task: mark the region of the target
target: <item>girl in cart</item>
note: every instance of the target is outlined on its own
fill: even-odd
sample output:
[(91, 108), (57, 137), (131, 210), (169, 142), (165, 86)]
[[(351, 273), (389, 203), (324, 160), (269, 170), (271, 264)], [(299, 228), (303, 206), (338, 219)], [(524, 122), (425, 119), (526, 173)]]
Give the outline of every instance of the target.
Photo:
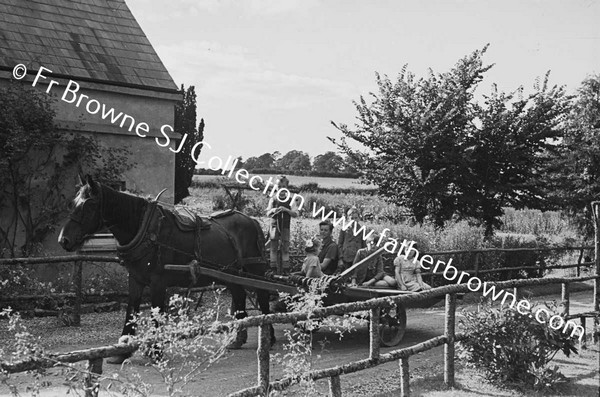
[(413, 261), (418, 249), (417, 245), (415, 242), (406, 259), (402, 256), (398, 255), (394, 260), (395, 270), (395, 280), (398, 286), (398, 289), (414, 292), (430, 289), (432, 287), (422, 281), (421, 272), (419, 261)]

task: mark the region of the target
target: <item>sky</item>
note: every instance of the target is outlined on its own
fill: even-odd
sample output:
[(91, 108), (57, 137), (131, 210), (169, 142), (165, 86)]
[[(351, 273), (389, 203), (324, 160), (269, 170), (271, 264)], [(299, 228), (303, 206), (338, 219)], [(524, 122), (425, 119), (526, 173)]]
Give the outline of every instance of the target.
[(592, 0), (500, 0), (431, 0), (423, 1), (385, 0), (178, 0), (125, 0), (176, 83), (196, 86), (198, 119), (205, 119), (205, 141), (212, 147), (204, 149), (200, 158), (238, 156), (246, 158), (276, 151), (284, 154), (291, 150), (302, 150), (312, 157), (337, 148), (326, 137), (341, 138), (341, 134), (330, 122), (354, 125), (357, 113), (352, 102), (377, 90), (375, 72), (395, 78), (405, 64), (418, 76), (426, 76), (429, 67), (436, 73), (446, 72), (461, 58), (490, 43), (483, 61), (494, 65), (480, 85), (485, 94), (495, 82), (501, 91), (512, 91), (521, 86), (531, 93), (535, 79), (550, 70), (550, 84), (566, 85), (568, 92), (574, 93), (585, 77), (600, 72), (600, 1)]

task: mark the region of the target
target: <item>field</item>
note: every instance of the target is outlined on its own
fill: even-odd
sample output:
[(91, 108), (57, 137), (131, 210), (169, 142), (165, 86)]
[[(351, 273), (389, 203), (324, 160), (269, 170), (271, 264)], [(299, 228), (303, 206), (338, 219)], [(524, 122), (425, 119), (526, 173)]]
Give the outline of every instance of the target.
[[(345, 178), (319, 177), (306, 176), (286, 175), (292, 185), (298, 186), (309, 183), (317, 183), (319, 186), (327, 188), (345, 188), (366, 189), (370, 189), (374, 188), (374, 185), (360, 183), (357, 179)], [(209, 181), (216, 181), (222, 179), (222, 176), (202, 175), (194, 175), (194, 181), (204, 182)], [(273, 181), (277, 175), (257, 174), (250, 174), (253, 175), (260, 175), (264, 180), (268, 180), (269, 177), (273, 177)], [(233, 178), (229, 180), (235, 181), (235, 179)]]
[[(505, 207), (505, 213), (502, 218), (503, 226), (491, 237), (485, 236), (483, 227), (467, 220), (450, 221), (442, 230), (429, 223), (416, 224), (405, 209), (392, 204), (377, 196), (355, 193), (317, 193), (300, 191), (305, 201), (304, 209), (298, 218), (292, 220), (291, 237), (291, 253), (300, 255), (303, 250), (303, 241), (317, 233), (320, 216), (313, 216), (313, 208), (325, 208), (326, 213), (333, 211), (339, 217), (351, 207), (356, 206), (362, 215), (361, 224), (378, 232), (389, 229), (388, 235), (401, 241), (405, 239), (417, 241), (424, 252), (457, 250), (470, 250), (482, 248), (540, 248), (558, 246), (569, 246), (590, 245), (593, 241), (583, 239), (575, 224), (571, 219), (556, 211), (520, 210)], [(562, 255), (537, 253), (533, 252), (511, 254), (503, 253), (485, 255), (481, 264), (482, 269), (505, 267), (534, 266), (541, 263), (550, 264), (574, 264), (593, 253), (586, 250), (580, 258), (577, 251)], [(186, 205), (201, 214), (209, 214), (214, 211), (230, 208), (233, 204), (223, 188), (215, 187), (190, 188), (192, 196), (186, 199)], [(265, 214), (269, 197), (260, 191), (240, 190), (240, 202), (243, 212), (258, 219), (266, 232), (270, 220)], [(473, 254), (453, 255), (455, 265), (459, 264), (459, 269), (472, 269), (475, 259)], [(499, 275), (497, 279), (515, 277), (534, 277), (538, 275), (533, 272), (519, 274), (515, 273)], [(354, 180), (337, 180), (337, 187), (358, 186)], [(312, 182), (325, 185), (334, 178), (310, 178)], [(339, 226), (334, 231), (334, 240), (339, 232)], [(239, 194), (234, 188), (233, 193)]]
[[(386, 220), (397, 225), (411, 225), (407, 210), (394, 205), (377, 196), (347, 193), (335, 194), (304, 192), (299, 192), (306, 199), (305, 210), (311, 209), (313, 203), (326, 208), (335, 210), (340, 214), (352, 206), (358, 207), (365, 221), (384, 225)], [(515, 210), (511, 208), (505, 208), (505, 213), (502, 219), (503, 226), (497, 231), (501, 234), (517, 235), (530, 239), (534, 236), (542, 236), (552, 239), (577, 239), (579, 235), (578, 231), (572, 220), (556, 211), (543, 212), (538, 210)], [(296, 176), (290, 174), (289, 178), (292, 185), (299, 186), (310, 183), (316, 183), (319, 187), (327, 189), (373, 189), (374, 185), (362, 184), (358, 179)], [(226, 196), (222, 188), (190, 188), (192, 197), (187, 199), (188, 203), (202, 212), (209, 212), (216, 209), (216, 198)], [(253, 216), (259, 216), (263, 213), (269, 198), (257, 191), (246, 190), (243, 194), (247, 198), (248, 202), (245, 208)], [(219, 176), (195, 175), (193, 179), (195, 183), (212, 182), (217, 184), (225, 182), (235, 182), (235, 179)], [(425, 234), (430, 234), (432, 227), (426, 225), (422, 227)], [(304, 211), (303, 217), (310, 218), (309, 211)], [(458, 222), (451, 222), (447, 228), (453, 228)], [(262, 174), (261, 177), (268, 179), (271, 175)], [(449, 245), (441, 248), (450, 249)], [(253, 214), (252, 209), (257, 210)]]

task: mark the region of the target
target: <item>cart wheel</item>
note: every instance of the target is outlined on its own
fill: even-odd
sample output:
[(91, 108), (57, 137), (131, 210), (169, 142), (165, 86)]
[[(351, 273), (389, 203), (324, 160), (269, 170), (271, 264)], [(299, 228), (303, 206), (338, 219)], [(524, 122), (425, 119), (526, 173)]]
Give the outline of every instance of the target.
[(407, 321), (406, 312), (404, 308), (400, 303), (396, 306), (388, 309), (382, 309), (381, 313), (379, 333), (381, 344), (387, 347), (392, 347), (398, 345), (402, 340), (405, 334)]

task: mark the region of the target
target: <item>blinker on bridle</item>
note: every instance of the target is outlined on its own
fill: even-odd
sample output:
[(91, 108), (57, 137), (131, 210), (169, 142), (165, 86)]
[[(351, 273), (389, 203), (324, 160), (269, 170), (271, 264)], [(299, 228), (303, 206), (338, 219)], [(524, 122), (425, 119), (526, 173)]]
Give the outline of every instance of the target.
[[(101, 229), (105, 222), (103, 217), (104, 213), (102, 191), (101, 187), (99, 187), (98, 192), (98, 197), (92, 197), (84, 199), (80, 205), (81, 211), (77, 211), (77, 207), (69, 216), (70, 219), (81, 226), (83, 226), (84, 218), (84, 211), (83, 211), (85, 204), (89, 201), (90, 203), (94, 201), (98, 201), (98, 207), (100, 212), (97, 223), (94, 229), (96, 231)], [(83, 240), (91, 235), (90, 234), (83, 235)]]

